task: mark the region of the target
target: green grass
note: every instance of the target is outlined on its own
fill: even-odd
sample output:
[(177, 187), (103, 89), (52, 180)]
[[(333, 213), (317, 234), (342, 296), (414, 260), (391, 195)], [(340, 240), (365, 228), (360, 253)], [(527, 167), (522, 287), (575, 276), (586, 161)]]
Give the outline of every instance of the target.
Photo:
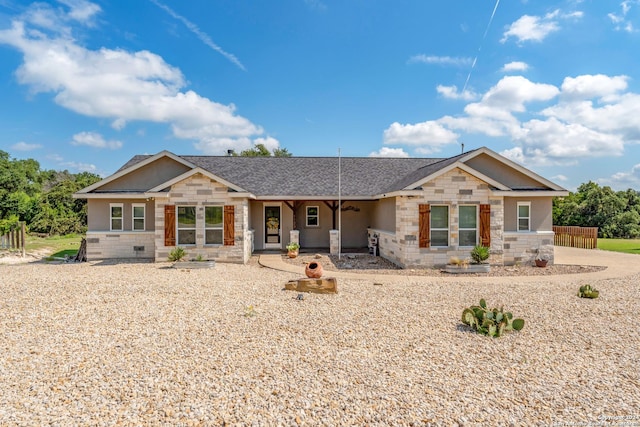
[(26, 252), (39, 252), (42, 256), (59, 257), (63, 257), (67, 255), (71, 256), (77, 253), (83, 236), (74, 234), (63, 236), (54, 236), (45, 238), (28, 235), (26, 239)]
[(635, 254), (640, 254), (640, 239), (610, 239), (598, 238), (598, 249), (619, 252)]

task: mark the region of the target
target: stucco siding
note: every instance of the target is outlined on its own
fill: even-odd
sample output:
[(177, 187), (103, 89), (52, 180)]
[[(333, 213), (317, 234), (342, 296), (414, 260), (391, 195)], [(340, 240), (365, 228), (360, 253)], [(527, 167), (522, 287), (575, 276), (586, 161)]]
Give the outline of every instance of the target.
[(530, 231), (553, 231), (552, 204), (552, 197), (536, 197), (528, 198), (520, 197), (516, 198), (512, 197), (505, 197), (504, 201), (505, 211), (504, 231), (517, 231), (517, 208), (518, 202), (530, 202), (531, 209), (530, 224)]
[(370, 225), (373, 229), (383, 230), (391, 232), (395, 232), (396, 224), (396, 203), (395, 198), (386, 198), (378, 200), (373, 209), (372, 209)]
[(527, 175), (501, 162), (486, 154), (481, 154), (465, 162), (469, 166), (481, 173), (501, 183), (506, 185), (510, 188), (546, 188), (543, 184)]
[(168, 157), (161, 157), (155, 161), (112, 181), (101, 186), (99, 190), (107, 190), (111, 191), (115, 190), (146, 191), (188, 171), (190, 168)]
[(87, 207), (88, 211), (88, 231), (110, 231), (111, 227), (111, 204), (123, 204), (123, 231), (133, 231), (133, 205), (145, 204), (145, 231), (154, 231), (155, 227), (154, 216), (155, 218), (155, 207), (154, 200), (140, 199), (88, 199)]

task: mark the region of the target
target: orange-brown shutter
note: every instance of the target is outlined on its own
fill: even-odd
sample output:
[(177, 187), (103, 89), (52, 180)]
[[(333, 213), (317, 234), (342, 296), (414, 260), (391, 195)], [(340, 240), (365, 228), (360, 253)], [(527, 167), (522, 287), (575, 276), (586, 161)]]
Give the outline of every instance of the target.
[(165, 237), (164, 241), (164, 245), (168, 247), (176, 245), (176, 213), (174, 205), (165, 205), (164, 210), (164, 216), (165, 226), (164, 233)]
[(234, 245), (235, 235), (234, 224), (235, 226), (234, 215), (234, 206), (224, 206), (224, 246), (230, 246)]
[(419, 248), (426, 248), (430, 247), (430, 204), (419, 204)]
[(480, 229), (481, 245), (486, 247), (490, 247), (491, 240), (490, 211), (490, 204), (480, 204)]

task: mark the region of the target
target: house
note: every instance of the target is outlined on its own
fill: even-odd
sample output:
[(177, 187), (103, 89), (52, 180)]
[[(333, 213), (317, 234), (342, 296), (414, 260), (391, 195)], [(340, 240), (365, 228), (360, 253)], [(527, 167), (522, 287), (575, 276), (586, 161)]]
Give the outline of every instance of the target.
[(164, 261), (176, 246), (184, 247), (192, 258), (198, 255), (220, 261), (246, 263), (255, 250), (281, 250), (291, 241), (298, 241), (302, 248), (328, 249), (332, 253), (367, 247), (370, 237), (377, 239), (379, 255), (405, 268), (442, 266), (453, 256), (466, 258), (474, 245), (490, 246), (492, 264), (506, 265), (531, 262), (540, 252), (553, 262), (552, 199), (569, 193), (563, 188), (487, 148), (483, 147), (448, 158), (227, 157), (217, 156), (179, 156), (167, 151), (152, 155), (135, 156), (114, 174), (78, 192), (73, 196), (88, 199), (87, 255), (89, 259), (142, 258)]

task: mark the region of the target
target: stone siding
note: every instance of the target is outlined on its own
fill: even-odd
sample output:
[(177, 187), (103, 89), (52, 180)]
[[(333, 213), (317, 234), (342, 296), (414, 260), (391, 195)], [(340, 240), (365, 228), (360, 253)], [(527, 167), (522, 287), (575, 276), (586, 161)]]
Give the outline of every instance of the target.
[[(437, 267), (446, 265), (451, 257), (469, 258), (470, 248), (459, 247), (458, 210), (459, 205), (470, 205), (491, 204), (491, 210), (491, 256), (489, 262), (495, 264), (504, 263), (503, 244), (504, 236), (503, 229), (504, 207), (502, 196), (493, 196), (487, 184), (459, 169), (454, 169), (423, 185), (424, 196), (396, 196), (396, 230), (395, 234), (375, 230), (380, 234), (380, 254), (384, 257), (404, 268), (425, 267)], [(449, 205), (450, 234), (449, 247), (419, 248), (419, 204), (442, 205)]]
[(107, 259), (154, 259), (154, 250), (155, 244), (153, 231), (143, 232), (122, 231), (114, 232), (93, 232), (89, 231), (86, 235), (87, 247), (87, 258), (89, 261)]
[(528, 265), (533, 264), (535, 259), (539, 253), (543, 257), (549, 260), (549, 265), (554, 264), (554, 235), (553, 231), (543, 231), (539, 232), (505, 232), (504, 255), (504, 265), (514, 265), (519, 264)]
[[(200, 174), (196, 174), (172, 186), (166, 197), (160, 198), (156, 196), (155, 205), (155, 261), (166, 261), (173, 247), (164, 247), (164, 205), (179, 205), (196, 206), (196, 245), (182, 245), (187, 253), (187, 258), (194, 258), (200, 255), (205, 258), (223, 262), (246, 263), (250, 259), (252, 236), (248, 229), (248, 222), (249, 208), (247, 199), (232, 199), (227, 187)], [(235, 242), (234, 246), (214, 245), (204, 245), (204, 207), (209, 205), (234, 205), (234, 230)]]

